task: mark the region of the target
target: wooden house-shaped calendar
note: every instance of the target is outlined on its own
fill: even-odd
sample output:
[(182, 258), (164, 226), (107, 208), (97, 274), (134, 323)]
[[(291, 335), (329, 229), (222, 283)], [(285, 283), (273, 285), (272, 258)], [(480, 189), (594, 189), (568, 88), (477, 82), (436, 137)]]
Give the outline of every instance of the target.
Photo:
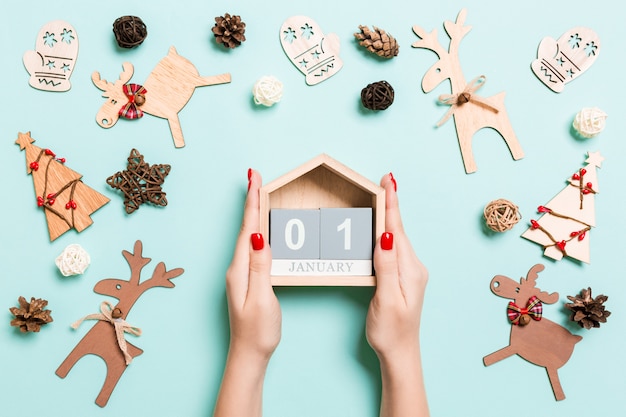
[(372, 262), (373, 245), (384, 231), (385, 193), (383, 188), (325, 154), (321, 154), (303, 165), (265, 185), (260, 190), (260, 228), (264, 236), (268, 236), (272, 250), (272, 284), (277, 286), (376, 286)]

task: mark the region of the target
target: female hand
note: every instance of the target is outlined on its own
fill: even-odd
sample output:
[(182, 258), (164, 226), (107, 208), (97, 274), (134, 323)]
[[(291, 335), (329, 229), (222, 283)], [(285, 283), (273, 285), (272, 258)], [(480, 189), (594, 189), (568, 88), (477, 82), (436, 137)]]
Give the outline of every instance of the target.
[(248, 176), (249, 183), (242, 224), (231, 264), (226, 273), (226, 287), (231, 333), (229, 351), (223, 378), (214, 413), (215, 417), (250, 416), (262, 416), (262, 395), (264, 378), (268, 363), (281, 338), (281, 310), (270, 281), (271, 252), (263, 237), (259, 232), (260, 211), (259, 204), (259, 189), (262, 183), (260, 175), (255, 171), (249, 169)]
[(410, 242), (404, 231), (398, 205), (396, 182), (392, 174), (387, 174), (380, 182), (386, 193), (385, 232), (378, 241), (374, 250), (374, 264), (377, 280), (377, 286), (369, 307), (366, 323), (366, 333), (368, 341), (380, 360), (383, 390), (381, 404), (381, 416), (428, 416), (428, 409), (422, 374), (419, 337), (421, 314), (425, 289), (428, 278), (428, 272), (415, 254)]

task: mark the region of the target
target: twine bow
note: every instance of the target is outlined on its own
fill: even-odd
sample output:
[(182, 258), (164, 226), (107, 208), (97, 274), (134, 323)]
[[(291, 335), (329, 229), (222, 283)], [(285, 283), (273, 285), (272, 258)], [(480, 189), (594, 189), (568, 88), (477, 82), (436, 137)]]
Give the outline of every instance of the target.
[(526, 308), (521, 308), (511, 301), (508, 305), (507, 310), (507, 315), (512, 324), (516, 325), (520, 324), (520, 319), (523, 315), (527, 315), (531, 317), (537, 321), (541, 320), (542, 316), (542, 302), (535, 296), (533, 296), (528, 300)]
[(72, 324), (71, 327), (76, 330), (84, 320), (101, 320), (110, 322), (114, 327), (118, 345), (125, 357), (126, 365), (130, 364), (132, 360), (132, 356), (128, 353), (126, 341), (124, 337), (124, 332), (126, 332), (138, 336), (142, 333), (140, 328), (134, 327), (129, 324), (124, 320), (120, 318), (113, 318), (112, 315), (114, 308), (112, 304), (107, 301), (103, 301), (100, 306), (101, 313), (90, 314)]
[(486, 77), (482, 75), (475, 78), (467, 84), (465, 88), (461, 93), (453, 94), (443, 94), (439, 96), (438, 100), (440, 104), (452, 106), (437, 124), (436, 126), (439, 127), (445, 123), (454, 113), (455, 109), (459, 106), (471, 101), (476, 104), (480, 105), (496, 113), (500, 111), (487, 100), (473, 93), (482, 87), (486, 81)]
[[(137, 119), (143, 117), (143, 112), (139, 107), (144, 103), (145, 99), (143, 96), (148, 92), (142, 85), (131, 83), (123, 85), (123, 93), (128, 97), (128, 101), (118, 112), (119, 116), (129, 119)], [(139, 95), (142, 99), (137, 99)]]

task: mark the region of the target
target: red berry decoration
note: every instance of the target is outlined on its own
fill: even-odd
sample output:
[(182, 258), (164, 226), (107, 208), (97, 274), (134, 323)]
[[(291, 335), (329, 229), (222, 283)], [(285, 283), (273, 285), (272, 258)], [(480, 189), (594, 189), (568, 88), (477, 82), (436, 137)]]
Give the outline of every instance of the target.
[(56, 156), (53, 151), (49, 149), (45, 149), (45, 151), (44, 151), (46, 155), (55, 157)]
[(533, 229), (538, 229), (540, 226), (537, 221), (533, 220), (531, 220), (531, 225)]
[(552, 211), (552, 210), (544, 206), (539, 206), (537, 210), (538, 212), (543, 213), (551, 213)]
[(39, 163), (36, 161), (32, 161), (34, 162), (31, 162), (29, 166), (32, 170), (37, 171), (39, 167)]

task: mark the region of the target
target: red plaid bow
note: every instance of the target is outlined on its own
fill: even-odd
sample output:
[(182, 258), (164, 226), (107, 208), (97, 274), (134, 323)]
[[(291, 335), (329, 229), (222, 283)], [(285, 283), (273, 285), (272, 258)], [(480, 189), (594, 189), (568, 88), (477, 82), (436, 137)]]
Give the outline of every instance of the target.
[(128, 97), (128, 101), (118, 112), (119, 116), (123, 117), (127, 119), (137, 119), (142, 117), (143, 113), (140, 109), (135, 102), (136, 94), (146, 95), (147, 91), (142, 85), (132, 83), (123, 85), (123, 90), (124, 94)]
[(536, 296), (532, 296), (528, 301), (526, 308), (521, 308), (513, 302), (509, 302), (507, 309), (507, 315), (512, 324), (516, 325), (519, 324), (520, 319), (522, 315), (527, 315), (531, 317), (537, 321), (541, 320), (542, 314), (542, 303)]

